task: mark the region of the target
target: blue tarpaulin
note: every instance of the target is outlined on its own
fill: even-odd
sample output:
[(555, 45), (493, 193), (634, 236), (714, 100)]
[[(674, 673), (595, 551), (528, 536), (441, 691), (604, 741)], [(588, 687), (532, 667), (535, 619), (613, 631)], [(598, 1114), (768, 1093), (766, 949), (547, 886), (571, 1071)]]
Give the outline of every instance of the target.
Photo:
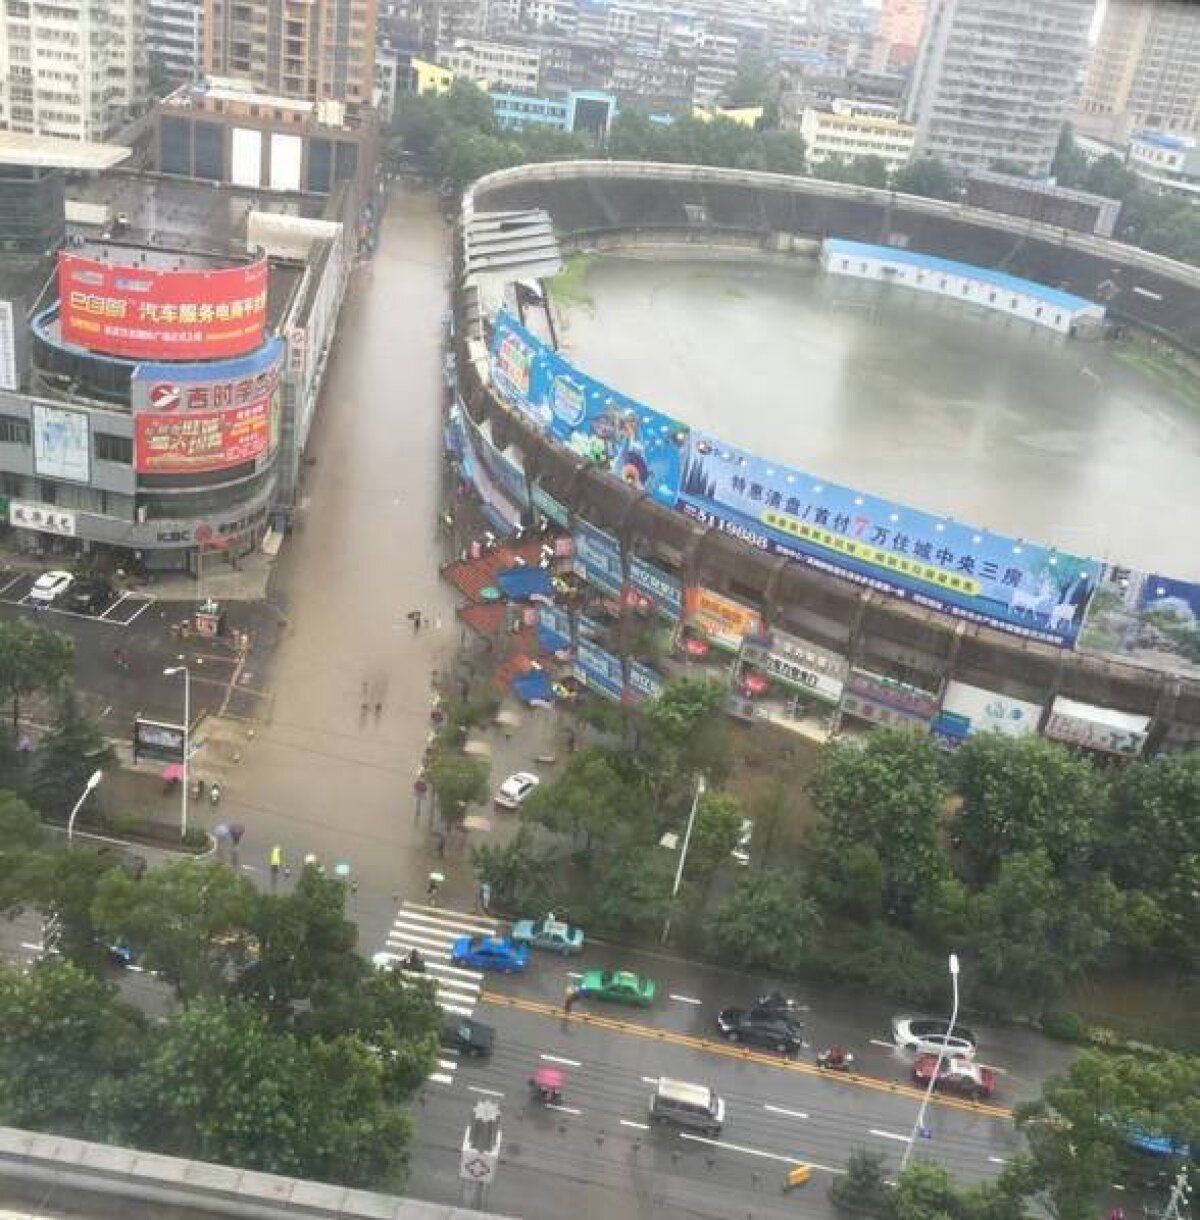
[(531, 703), (538, 701), (549, 703), (553, 702), (553, 695), (552, 686), (549, 678), (545, 672), (538, 670), (532, 670), (527, 673), (513, 678), (511, 685), (514, 693), (526, 703)]
[(527, 600), (535, 596), (551, 597), (553, 593), (550, 577), (547, 571), (537, 566), (511, 568), (497, 573), (495, 579), (496, 584), (510, 600)]

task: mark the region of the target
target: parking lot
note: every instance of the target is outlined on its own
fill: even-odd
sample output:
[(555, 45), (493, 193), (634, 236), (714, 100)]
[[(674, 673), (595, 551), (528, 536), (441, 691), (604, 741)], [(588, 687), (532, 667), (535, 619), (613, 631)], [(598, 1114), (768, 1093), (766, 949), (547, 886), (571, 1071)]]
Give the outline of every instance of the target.
[(45, 605), (31, 599), (30, 593), (40, 574), (35, 572), (18, 572), (0, 577), (0, 603), (26, 607), (38, 614), (42, 614), (95, 621), (118, 627), (129, 627), (154, 604), (156, 598), (142, 593), (115, 590), (113, 599), (93, 612), (80, 612), (55, 603)]

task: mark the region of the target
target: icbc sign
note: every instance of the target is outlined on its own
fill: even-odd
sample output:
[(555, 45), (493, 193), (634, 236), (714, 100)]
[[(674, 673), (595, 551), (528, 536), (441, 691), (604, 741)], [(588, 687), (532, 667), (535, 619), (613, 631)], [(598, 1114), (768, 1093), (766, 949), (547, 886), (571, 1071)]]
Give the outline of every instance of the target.
[(226, 469), (258, 459), (271, 448), (278, 375), (283, 348), (281, 341), (273, 338), (259, 353), (245, 359), (204, 365), (138, 365), (131, 382), (131, 401), (134, 413), (135, 471), (144, 474), (178, 474)]
[(267, 312), (268, 267), (265, 258), (240, 266), (213, 270), (148, 268), (109, 263), (63, 252), (57, 262), (62, 339), (93, 351), (134, 358), (207, 359), (243, 355), (262, 344)]

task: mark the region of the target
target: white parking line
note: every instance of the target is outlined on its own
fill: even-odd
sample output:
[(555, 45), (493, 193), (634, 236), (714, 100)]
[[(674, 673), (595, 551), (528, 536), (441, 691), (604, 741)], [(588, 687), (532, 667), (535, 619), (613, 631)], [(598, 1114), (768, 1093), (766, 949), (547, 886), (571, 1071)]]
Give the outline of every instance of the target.
[(806, 1119), (810, 1116), (806, 1113), (792, 1110), (770, 1104), (764, 1104), (763, 1108), (767, 1111), (785, 1116), (802, 1119)]
[(484, 1096), (497, 1097), (504, 1097), (504, 1092), (473, 1085), (467, 1085), (468, 1090)]
[(551, 1103), (546, 1103), (545, 1108), (548, 1109), (574, 1116), (580, 1116), (582, 1112), (578, 1109), (573, 1108)]
[(153, 599), (147, 599), (140, 609), (131, 617), (121, 621), (123, 626), (129, 626), (153, 604)]
[(426, 1079), (431, 1082), (447, 1085), (453, 1084), (453, 1077), (445, 1073), (435, 1073), (428, 1076)]
[(680, 1133), (680, 1139), (690, 1141), (796, 1166), (807, 1165), (815, 1169), (834, 1174), (844, 1175), (846, 1170), (833, 1168), (797, 1157), (764, 1151), (688, 1133)]
[(620, 1125), (630, 1128), (641, 1130), (649, 1130), (649, 1126), (648, 1124), (625, 1119), (621, 1118), (619, 1121)]
[(569, 1058), (561, 1057), (546, 1053), (541, 1053), (540, 1058), (548, 1062), (555, 1063), (566, 1066), (577, 1067), (583, 1066), (580, 1062)]
[(909, 1143), (909, 1136), (876, 1129), (870, 1129), (869, 1133), (878, 1137), (894, 1140), (900, 1142)]
[(22, 580), (24, 574), (18, 574), (11, 579), (0, 588), (0, 597), (11, 588)]
[(672, 994), (668, 995), (670, 999), (692, 1005), (698, 1006), (702, 1005), (703, 1001), (699, 999), (682, 995)]

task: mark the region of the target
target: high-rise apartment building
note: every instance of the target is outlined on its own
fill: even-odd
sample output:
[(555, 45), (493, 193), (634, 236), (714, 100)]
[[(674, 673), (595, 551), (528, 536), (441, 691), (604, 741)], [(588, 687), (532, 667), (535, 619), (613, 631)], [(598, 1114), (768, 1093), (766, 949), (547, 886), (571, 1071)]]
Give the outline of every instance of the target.
[(888, 48), (888, 58), (893, 62), (910, 63), (915, 56), (922, 32), (927, 0), (883, 0), (879, 16), (878, 35)]
[(1095, 7), (1095, 0), (930, 0), (905, 112), (915, 127), (915, 155), (933, 156), (959, 169), (987, 168), (1000, 159), (1014, 163), (1033, 176), (1048, 173), (1062, 126), (1077, 99), (1079, 75), (1087, 55), (1089, 27)]
[(1140, 129), (1187, 132), (1200, 130), (1200, 6), (1190, 0), (1109, 0), (1076, 118), (1079, 129), (1089, 134), (1121, 143)]
[(116, 132), (145, 106), (148, 81), (144, 29), (144, 0), (7, 0), (0, 9), (0, 129), (34, 135), (100, 142)]
[(292, 99), (366, 104), (371, 101), (374, 82), (377, 15), (376, 0), (205, 0), (205, 74), (247, 82), (257, 92)]
[(201, 74), (204, 47), (203, 30), (204, 0), (146, 0), (146, 45), (153, 78), (163, 77), (175, 81), (194, 79)]

